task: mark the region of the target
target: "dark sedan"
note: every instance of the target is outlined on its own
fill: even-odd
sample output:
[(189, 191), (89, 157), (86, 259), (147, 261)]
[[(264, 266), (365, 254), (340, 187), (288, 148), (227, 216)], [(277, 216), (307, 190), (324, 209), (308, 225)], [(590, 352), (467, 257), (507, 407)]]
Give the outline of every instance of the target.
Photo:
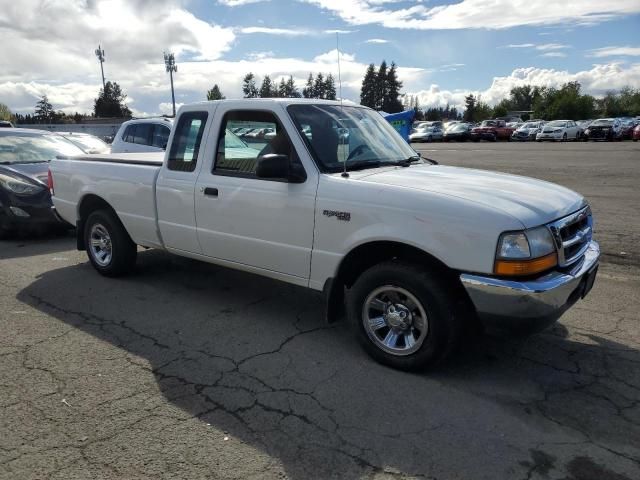
[(451, 126), (445, 130), (443, 137), (443, 141), (466, 141), (471, 139), (471, 135), (472, 125), (465, 123), (458, 123)]
[(41, 230), (50, 227), (62, 228), (68, 226), (56, 216), (52, 206), (51, 195), (47, 185), (49, 161), (59, 155), (82, 155), (83, 151), (60, 136), (43, 131), (14, 128), (0, 131), (0, 238), (5, 237), (18, 230)]

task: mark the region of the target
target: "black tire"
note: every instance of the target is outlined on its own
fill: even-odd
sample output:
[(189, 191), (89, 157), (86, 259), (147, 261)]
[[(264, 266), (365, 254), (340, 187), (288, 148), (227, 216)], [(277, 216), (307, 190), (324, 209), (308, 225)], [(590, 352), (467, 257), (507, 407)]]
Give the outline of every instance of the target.
[[(395, 261), (387, 261), (374, 266), (363, 273), (347, 293), (347, 317), (359, 341), (370, 356), (380, 363), (397, 369), (410, 371), (423, 370), (443, 361), (454, 349), (462, 335), (463, 317), (458, 301), (453, 296), (454, 290), (447, 275), (436, 271), (432, 272), (420, 267)], [(372, 310), (365, 311), (365, 302), (376, 290), (388, 286), (396, 287), (405, 290), (418, 300), (426, 314), (427, 324), (426, 332), (417, 350), (407, 354), (396, 354), (387, 352), (370, 337), (365, 328), (365, 315), (369, 315)], [(387, 333), (392, 330), (389, 326), (385, 327)], [(381, 330), (381, 335), (385, 334), (385, 330)]]
[(8, 239), (12, 237), (14, 233), (14, 231), (9, 228), (2, 225), (0, 225), (0, 240), (3, 240)]
[[(90, 214), (85, 223), (84, 238), (88, 258), (95, 269), (101, 274), (108, 277), (115, 277), (124, 275), (132, 271), (135, 267), (137, 252), (137, 247), (130, 237), (122, 224), (115, 214), (108, 210), (99, 210)], [(111, 255), (108, 261), (101, 261), (92, 246), (92, 233), (98, 226), (108, 233), (109, 240), (109, 244)]]
[(567, 136), (566, 131), (563, 135), (561, 142), (566, 142), (568, 137)]

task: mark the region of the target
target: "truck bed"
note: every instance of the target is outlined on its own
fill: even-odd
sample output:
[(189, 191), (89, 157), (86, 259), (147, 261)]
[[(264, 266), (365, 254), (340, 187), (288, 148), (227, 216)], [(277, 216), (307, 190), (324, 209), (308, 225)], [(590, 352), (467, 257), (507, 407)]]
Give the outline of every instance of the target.
[(70, 223), (75, 223), (78, 217), (78, 209), (88, 192), (100, 196), (113, 207), (135, 243), (151, 247), (163, 247), (158, 233), (155, 194), (155, 181), (162, 165), (165, 154), (161, 153), (132, 153), (87, 155), (68, 157), (59, 157), (51, 162), (51, 169), (54, 174), (55, 203), (59, 214)]

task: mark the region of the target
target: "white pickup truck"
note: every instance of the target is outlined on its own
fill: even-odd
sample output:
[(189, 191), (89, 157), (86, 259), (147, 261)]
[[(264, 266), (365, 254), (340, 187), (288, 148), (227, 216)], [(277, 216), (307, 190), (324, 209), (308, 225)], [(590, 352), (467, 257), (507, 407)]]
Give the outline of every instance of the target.
[[(437, 165), (419, 156), (378, 113), (367, 108), (327, 101), (291, 99), (251, 99), (207, 102), (181, 106), (165, 154), (120, 154), (57, 158), (50, 165), (49, 185), (58, 214), (77, 227), (78, 249), (86, 250), (93, 266), (105, 276), (123, 275), (135, 266), (137, 246), (150, 247), (324, 291), (328, 319), (335, 319), (345, 304), (348, 318), (367, 352), (381, 363), (406, 370), (431, 366), (451, 352), (466, 323), (512, 330), (543, 329), (591, 290), (597, 270), (600, 246), (592, 239), (592, 211), (581, 195), (557, 185), (525, 177)], [(258, 138), (241, 135), (258, 128), (273, 129), (276, 134)]]

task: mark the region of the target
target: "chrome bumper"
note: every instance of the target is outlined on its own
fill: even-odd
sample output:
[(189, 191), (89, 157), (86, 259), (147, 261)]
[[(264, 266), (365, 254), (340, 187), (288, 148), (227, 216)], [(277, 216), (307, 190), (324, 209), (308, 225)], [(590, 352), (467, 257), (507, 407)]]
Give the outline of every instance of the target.
[(554, 271), (534, 280), (520, 281), (468, 274), (462, 274), (460, 278), (480, 318), (488, 330), (530, 331), (541, 330), (555, 321), (569, 308), (588, 293), (594, 281), (600, 256), (600, 249), (597, 242), (591, 241), (581, 261), (568, 272)]

